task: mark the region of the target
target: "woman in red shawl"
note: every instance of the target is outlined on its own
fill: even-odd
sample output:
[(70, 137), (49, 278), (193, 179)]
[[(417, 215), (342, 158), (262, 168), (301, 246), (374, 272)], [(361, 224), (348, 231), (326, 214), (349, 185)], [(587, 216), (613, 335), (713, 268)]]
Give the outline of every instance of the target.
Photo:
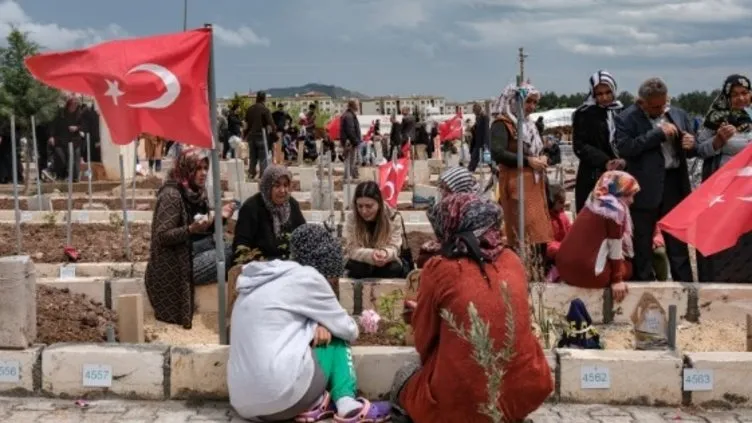
[(607, 288), (610, 284), (615, 301), (621, 301), (627, 293), (627, 285), (623, 282), (631, 276), (631, 259), (634, 255), (632, 241), (633, 234), (631, 217), (629, 207), (632, 203), (635, 195), (641, 188), (634, 177), (624, 171), (608, 171), (601, 176), (577, 217), (570, 231), (564, 239), (556, 256), (556, 266), (563, 281), (570, 285), (585, 288)]
[[(525, 271), (517, 254), (502, 245), (499, 229), (503, 212), (498, 204), (474, 194), (460, 193), (447, 196), (427, 214), (442, 245), (440, 255), (431, 258), (422, 270), (416, 306), (411, 319), (420, 363), (408, 363), (397, 373), (392, 391), (392, 403), (417, 423), (487, 422), (488, 418), (477, 411), (487, 400), (487, 378), (473, 356), (473, 346), (457, 334), (441, 316), (443, 310), (451, 312), (460, 327), (469, 328), (468, 305), (473, 304), (481, 318), (490, 324), (490, 335), (497, 351), (503, 349), (507, 335), (506, 318), (511, 312), (514, 320), (513, 346), (514, 355), (510, 362), (504, 364), (505, 373), (498, 405), (508, 422), (521, 421), (540, 406), (554, 389), (549, 366), (539, 343), (532, 333)], [(506, 282), (511, 308), (506, 307), (502, 294), (502, 282)]]

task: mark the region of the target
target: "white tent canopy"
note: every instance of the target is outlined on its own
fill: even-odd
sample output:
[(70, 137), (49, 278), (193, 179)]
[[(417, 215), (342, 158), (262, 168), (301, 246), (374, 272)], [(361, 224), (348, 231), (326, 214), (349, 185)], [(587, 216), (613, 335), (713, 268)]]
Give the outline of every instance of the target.
[(534, 113), (530, 116), (533, 121), (536, 121), (541, 115), (543, 118), (543, 122), (546, 128), (555, 128), (568, 126), (572, 126), (572, 115), (576, 109), (574, 108), (563, 108), (561, 109), (556, 109), (543, 112)]

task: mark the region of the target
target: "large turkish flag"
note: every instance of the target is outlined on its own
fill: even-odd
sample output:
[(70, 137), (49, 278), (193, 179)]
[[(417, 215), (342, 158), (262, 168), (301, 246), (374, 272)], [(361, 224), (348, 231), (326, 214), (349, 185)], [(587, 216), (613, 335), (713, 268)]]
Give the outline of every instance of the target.
[(748, 146), (723, 166), (663, 218), (659, 222), (659, 227), (679, 239), (696, 247), (703, 255), (708, 256), (734, 246), (742, 235), (752, 231), (752, 139)]
[(199, 29), (179, 33), (101, 43), (85, 49), (41, 54), (25, 59), (26, 66), (35, 78), (55, 88), (93, 96), (96, 100), (109, 129), (113, 142), (122, 145), (127, 144), (144, 132), (204, 148), (212, 148), (212, 134), (209, 114), (208, 81), (211, 41), (211, 29)]

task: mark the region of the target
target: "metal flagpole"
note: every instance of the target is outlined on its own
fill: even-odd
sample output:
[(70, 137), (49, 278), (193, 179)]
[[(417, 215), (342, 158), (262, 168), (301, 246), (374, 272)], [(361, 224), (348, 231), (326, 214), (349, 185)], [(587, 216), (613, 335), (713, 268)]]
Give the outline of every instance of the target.
[(526, 259), (525, 236), (525, 214), (524, 203), (525, 199), (524, 186), (524, 168), (523, 143), (521, 138), (524, 133), (524, 121), (525, 117), (523, 108), (525, 99), (521, 88), (524, 80), (524, 63), (525, 57), (523, 47), (519, 48), (520, 72), (517, 82), (517, 135), (518, 139), (517, 141), (518, 193), (518, 232), (519, 254), (524, 264)]
[[(267, 133), (266, 128), (262, 128), (262, 138), (264, 146), (265, 155), (265, 159), (266, 163), (265, 164), (264, 169), (269, 166), (271, 165), (270, 160), (270, 155), (269, 146), (267, 142)], [(260, 173), (263, 174), (263, 172)]]
[(43, 210), (42, 202), (41, 181), (41, 171), (39, 162), (39, 158), (37, 142), (36, 126), (35, 121), (35, 116), (31, 116), (32, 137), (33, 141), (33, 146), (34, 158), (36, 165), (37, 178), (36, 179), (36, 186), (38, 202), (38, 210), (41, 211)]
[[(210, 43), (209, 79), (208, 83), (210, 120), (214, 145), (211, 151), (211, 161), (215, 210), (214, 216), (215, 220), (215, 241), (217, 265), (219, 337), (221, 345), (228, 345), (228, 337), (226, 321), (226, 305), (225, 252), (224, 233), (222, 221), (221, 206), (222, 196), (219, 163), (219, 151), (220, 145), (217, 141), (218, 139), (217, 116), (213, 42), (213, 33)], [(266, 150), (266, 136), (265, 128), (262, 132)], [(205, 28), (212, 29), (212, 24), (205, 24)]]
[(138, 154), (139, 142), (137, 138), (135, 145), (134, 160), (134, 170), (132, 182), (132, 196), (131, 207), (134, 211), (136, 208), (136, 177), (138, 174), (138, 166), (139, 158)]
[(67, 221), (66, 244), (68, 246), (72, 245), (72, 208), (73, 178), (75, 157), (74, 156), (74, 148), (73, 143), (69, 141), (68, 144), (68, 185), (67, 208)]
[(125, 176), (124, 171), (125, 167), (124, 162), (124, 147), (120, 147), (119, 162), (121, 193), (121, 203), (123, 218), (123, 224), (124, 236), (123, 240), (126, 257), (129, 261), (131, 258), (129, 239), (129, 226), (127, 213), (126, 192)]
[[(333, 164), (331, 160), (328, 163), (328, 174), (329, 200), (329, 206), (330, 214), (329, 212), (328, 222), (331, 226), (330, 231), (336, 232), (336, 225), (334, 225), (335, 220), (334, 213), (334, 205), (335, 201), (334, 197), (333, 176)], [(343, 207), (346, 199), (343, 198)], [(320, 186), (323, 188), (323, 181)]]
[(21, 238), (22, 240), (20, 221), (20, 210), (18, 186), (18, 171), (17, 154), (15, 117), (13, 114), (10, 121), (11, 139), (12, 169), (13, 190), (14, 202), (14, 210), (16, 238), (16, 253), (21, 256)]
[(87, 132), (86, 135), (87, 159), (88, 169), (88, 203), (90, 210), (92, 206), (92, 181), (93, 173), (91, 161), (91, 150), (90, 133)]
[[(352, 201), (351, 184), (351, 156), (348, 156), (345, 160), (345, 165), (344, 167), (345, 171), (344, 184), (344, 189), (346, 206), (349, 210), (349, 205)], [(351, 150), (349, 154), (356, 154), (356, 152)]]

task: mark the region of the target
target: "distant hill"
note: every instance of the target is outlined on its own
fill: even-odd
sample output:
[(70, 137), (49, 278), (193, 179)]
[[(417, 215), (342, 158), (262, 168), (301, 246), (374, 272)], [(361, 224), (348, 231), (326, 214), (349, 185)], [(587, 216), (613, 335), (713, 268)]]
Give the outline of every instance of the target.
[(296, 95), (302, 95), (312, 91), (319, 92), (334, 98), (368, 98), (368, 96), (364, 94), (355, 91), (351, 91), (335, 85), (328, 85), (312, 83), (307, 84), (302, 86), (264, 89), (264, 91), (273, 98), (286, 97), (293, 97)]

